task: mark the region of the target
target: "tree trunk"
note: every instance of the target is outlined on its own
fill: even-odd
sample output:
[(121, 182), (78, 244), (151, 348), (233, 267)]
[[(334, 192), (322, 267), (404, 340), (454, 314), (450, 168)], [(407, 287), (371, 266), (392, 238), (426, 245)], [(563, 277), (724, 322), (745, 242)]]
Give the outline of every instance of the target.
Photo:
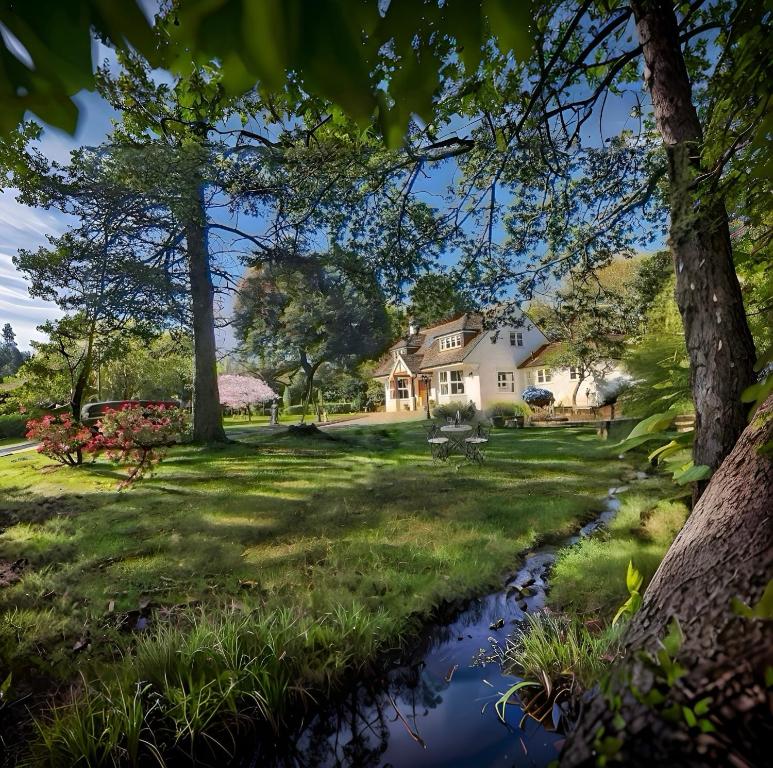
[(189, 265), (190, 286), (192, 299), (194, 354), (193, 421), (193, 440), (198, 443), (225, 442), (226, 438), (223, 426), (218, 387), (214, 319), (214, 289), (211, 275), (203, 195), (200, 186), (196, 191), (196, 205), (185, 225), (185, 232)]
[(572, 402), (573, 408), (577, 408), (577, 396), (580, 388), (582, 384), (586, 377), (580, 378), (578, 372), (578, 379), (572, 395)]
[(310, 402), (313, 389), (313, 382), (316, 371), (322, 363), (322, 360), (312, 365), (308, 360), (305, 351), (301, 351), (300, 357), (301, 367), (305, 374), (306, 380), (304, 391), (302, 398), (302, 404), (301, 423), (304, 423), (307, 410)]
[(87, 340), (87, 345), (86, 350), (81, 367), (72, 390), (70, 406), (73, 420), (80, 421), (81, 417), (81, 411), (93, 365), (93, 359), (94, 339), (96, 331), (96, 320), (92, 319)]
[[(624, 637), (625, 657), (612, 674), (608, 692), (598, 694), (586, 710), (563, 752), (561, 766), (592, 766), (606, 747), (609, 759), (636, 766), (669, 765), (687, 766), (714, 765), (747, 766), (768, 764), (773, 731), (765, 674), (773, 667), (773, 626), (768, 605), (766, 618), (746, 618), (731, 603), (736, 597), (749, 606), (755, 606), (770, 583), (773, 566), (773, 528), (769, 517), (773, 504), (773, 460), (759, 449), (773, 440), (773, 396), (767, 400), (714, 476), (658, 569)], [(685, 638), (675, 658), (685, 671), (671, 686), (658, 682), (654, 668), (642, 659), (642, 652), (656, 651), (673, 617), (677, 617)], [(707, 720), (713, 730), (705, 733), (699, 724), (691, 728), (682, 709), (709, 697), (708, 712), (698, 718)], [(640, 700), (656, 687), (665, 695), (665, 702), (646, 705)], [(671, 720), (666, 711), (674, 703), (677, 718)], [(620, 701), (616, 711), (610, 702)]]
[(733, 262), (727, 215), (723, 200), (698, 187), (695, 179), (701, 171), (700, 158), (702, 130), (692, 99), (691, 86), (678, 37), (677, 21), (671, 0), (635, 0), (632, 5), (646, 66), (645, 78), (650, 91), (656, 123), (667, 151), (671, 198), (670, 244), (676, 275), (676, 298), (682, 318), (691, 366), (691, 385), (696, 414), (694, 460), (715, 470), (731, 450), (746, 424), (746, 409), (740, 399), (741, 393), (754, 382), (755, 351)]

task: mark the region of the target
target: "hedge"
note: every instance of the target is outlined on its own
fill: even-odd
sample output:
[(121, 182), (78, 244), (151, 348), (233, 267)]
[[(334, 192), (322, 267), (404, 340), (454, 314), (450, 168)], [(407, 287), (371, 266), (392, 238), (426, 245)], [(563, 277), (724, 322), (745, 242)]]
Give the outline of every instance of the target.
[(15, 437), (24, 438), (26, 434), (26, 424), (31, 415), (14, 413), (8, 414), (0, 415), (0, 439)]

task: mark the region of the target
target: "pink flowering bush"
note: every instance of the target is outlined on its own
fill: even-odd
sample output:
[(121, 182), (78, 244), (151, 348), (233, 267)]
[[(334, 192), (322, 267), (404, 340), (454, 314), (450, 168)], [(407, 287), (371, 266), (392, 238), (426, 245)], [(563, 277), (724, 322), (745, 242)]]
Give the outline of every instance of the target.
[(97, 452), (104, 452), (111, 460), (134, 465), (127, 479), (120, 484), (125, 487), (144, 475), (162, 460), (166, 448), (179, 442), (188, 428), (188, 414), (178, 407), (162, 405), (137, 405), (127, 404), (117, 410), (108, 410), (97, 424), (98, 432), (89, 445), (88, 449)]
[(94, 436), (89, 428), (73, 420), (69, 414), (53, 415), (49, 414), (37, 419), (32, 419), (27, 422), (27, 430), (26, 435), (28, 439), (41, 441), (36, 451), (66, 465), (74, 466), (82, 463), (84, 452), (88, 451)]

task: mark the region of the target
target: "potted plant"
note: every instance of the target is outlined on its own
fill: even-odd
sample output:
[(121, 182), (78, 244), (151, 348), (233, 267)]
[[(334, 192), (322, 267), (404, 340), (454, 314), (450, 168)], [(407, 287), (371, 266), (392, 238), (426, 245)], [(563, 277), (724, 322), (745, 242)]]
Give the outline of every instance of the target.
[(524, 428), (526, 417), (531, 416), (531, 410), (525, 402), (519, 402), (514, 404), (514, 410), (515, 412), (513, 421), (515, 422), (515, 426), (519, 428)]
[(512, 419), (515, 413), (515, 409), (513, 404), (508, 402), (499, 402), (491, 405), (488, 410), (487, 414), (494, 427), (499, 428), (504, 427), (507, 419)]

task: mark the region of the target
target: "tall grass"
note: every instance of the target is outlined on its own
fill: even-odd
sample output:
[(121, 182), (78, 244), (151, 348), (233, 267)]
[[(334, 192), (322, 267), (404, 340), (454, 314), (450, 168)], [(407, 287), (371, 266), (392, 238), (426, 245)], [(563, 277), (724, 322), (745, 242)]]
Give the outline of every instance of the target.
[(619, 625), (594, 632), (576, 618), (544, 612), (528, 615), (528, 623), (522, 634), (515, 639), (508, 642), (504, 655), (504, 666), (507, 671), (528, 679), (544, 683), (548, 680), (553, 688), (560, 680), (574, 680), (583, 691), (593, 686), (600, 678), (611, 661), (618, 655), (623, 626)]
[(95, 682), (84, 678), (81, 690), (74, 691), (72, 703), (53, 709), (47, 718), (37, 722), (39, 738), (33, 749), (29, 765), (66, 766), (138, 766), (153, 762), (164, 765), (163, 755), (175, 752), (231, 755), (237, 742), (237, 733), (262, 723), (278, 731), (291, 707), (298, 705), (310, 689), (328, 691), (347, 673), (366, 663), (391, 633), (388, 616), (382, 611), (370, 612), (357, 604), (340, 606), (315, 621), (286, 610), (263, 612), (186, 613), (176, 624), (163, 624), (138, 642), (134, 655), (127, 657), (112, 681)]

